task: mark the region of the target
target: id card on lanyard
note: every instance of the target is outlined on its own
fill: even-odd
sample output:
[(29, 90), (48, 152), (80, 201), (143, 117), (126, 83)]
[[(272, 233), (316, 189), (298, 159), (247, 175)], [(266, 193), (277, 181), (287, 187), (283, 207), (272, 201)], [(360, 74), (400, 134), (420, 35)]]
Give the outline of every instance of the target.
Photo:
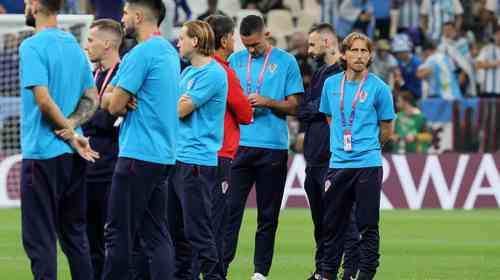
[[(256, 86), (255, 94), (259, 95), (262, 85), (265, 71), (269, 62), (269, 59), (272, 51), (272, 47), (270, 47), (266, 53), (264, 61), (260, 71), (259, 74)], [(250, 53), (248, 55), (247, 67), (246, 76), (246, 94), (248, 97), (251, 93), (251, 82), (252, 84), (251, 71), (252, 57)], [(262, 113), (263, 109), (262, 108), (258, 108), (252, 107), (253, 114), (252, 119), (252, 123), (254, 121), (254, 117)]]
[[(264, 62), (259, 73), (258, 79), (257, 81), (255, 93), (260, 95), (260, 90), (262, 85), (265, 71), (269, 62), (269, 59), (272, 51), (272, 47), (270, 47), (266, 53), (265, 57)], [(250, 95), (251, 93), (251, 85), (252, 81), (251, 76), (251, 71), (252, 57), (250, 53), (248, 55), (247, 67), (246, 76), (246, 95)]]
[(346, 77), (345, 73), (341, 81), (340, 104), (340, 109), (342, 125), (343, 133), (343, 145), (344, 151), (348, 152), (352, 152), (352, 129), (353, 123), (355, 116), (355, 111), (357, 104), (357, 102), (362, 90), (362, 88), (366, 80), (368, 75), (365, 74), (358, 87), (351, 105), (351, 111), (349, 121), (349, 127), (346, 126), (346, 122), (344, 110), (344, 105), (345, 83)]

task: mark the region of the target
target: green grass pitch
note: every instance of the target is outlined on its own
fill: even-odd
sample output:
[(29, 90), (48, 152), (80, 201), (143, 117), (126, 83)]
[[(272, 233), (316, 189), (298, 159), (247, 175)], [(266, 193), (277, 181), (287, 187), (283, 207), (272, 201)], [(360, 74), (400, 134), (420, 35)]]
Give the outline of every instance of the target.
[[(405, 210), (381, 211), (381, 264), (376, 279), (386, 280), (500, 280), (500, 210), (496, 210), (453, 211), (431, 210), (413, 211)], [(312, 225), (308, 209), (286, 209), (281, 214), (272, 269), (268, 278), (270, 280), (305, 280), (313, 269), (313, 250)], [(20, 233), (20, 211), (16, 209), (0, 210), (0, 280), (24, 280), (32, 279), (28, 260), (22, 248)], [(249, 280), (253, 269), (253, 251), (256, 214), (256, 210), (247, 210), (241, 233), (237, 257), (231, 268), (229, 280)], [(59, 265), (59, 279), (70, 279), (69, 270), (65, 259), (60, 252)]]

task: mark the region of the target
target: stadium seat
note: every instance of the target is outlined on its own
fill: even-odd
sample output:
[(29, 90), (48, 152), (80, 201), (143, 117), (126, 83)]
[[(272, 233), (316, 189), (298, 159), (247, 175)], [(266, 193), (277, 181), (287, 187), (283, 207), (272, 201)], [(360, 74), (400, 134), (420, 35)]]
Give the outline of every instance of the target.
[(317, 0), (303, 0), (304, 5), (304, 9), (303, 9), (308, 15), (313, 17), (314, 18), (318, 19), (318, 21), (320, 20), (321, 16), (321, 6), (315, 1)]
[(292, 34), (295, 30), (294, 26), (291, 12), (288, 10), (270, 10), (267, 15), (267, 25), (270, 31), (275, 34), (280, 33), (283, 37)]
[(304, 10), (296, 14), (297, 22), (297, 30), (299, 31), (308, 32), (312, 25), (320, 22), (320, 17), (316, 17), (312, 15)]

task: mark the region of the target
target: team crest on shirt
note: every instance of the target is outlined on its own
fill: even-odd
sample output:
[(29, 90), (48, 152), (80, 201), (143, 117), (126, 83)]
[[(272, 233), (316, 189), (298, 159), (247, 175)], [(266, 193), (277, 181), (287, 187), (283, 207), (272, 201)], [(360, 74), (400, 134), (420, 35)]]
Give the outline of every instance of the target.
[(190, 90), (192, 87), (194, 82), (192, 79), (188, 81), (187, 86), (187, 90)]
[(363, 103), (365, 102), (363, 101), (365, 101), (367, 97), (367, 93), (366, 91), (362, 91), (360, 94), (360, 102)]
[(269, 66), (269, 70), (271, 74), (274, 74), (276, 71), (278, 67), (278, 65), (276, 64), (270, 64)]
[(331, 181), (330, 180), (326, 180), (325, 183), (325, 187), (324, 185), (325, 189), (325, 193), (328, 191), (331, 186)]
[(222, 189), (222, 193), (225, 194), (226, 194), (227, 191), (229, 187), (229, 185), (227, 181), (223, 181), (221, 185)]

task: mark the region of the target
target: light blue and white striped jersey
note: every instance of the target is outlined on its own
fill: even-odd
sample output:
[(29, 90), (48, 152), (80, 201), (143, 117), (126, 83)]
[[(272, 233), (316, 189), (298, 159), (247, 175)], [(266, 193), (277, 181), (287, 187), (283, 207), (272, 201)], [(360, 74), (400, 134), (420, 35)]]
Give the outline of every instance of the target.
[(441, 44), (438, 46), (438, 50), (443, 53), (450, 57), (458, 68), (462, 69), (467, 75), (470, 82), (467, 90), (468, 94), (477, 95), (476, 84), (476, 73), (471, 53), (469, 47), (469, 43), (466, 38), (462, 37), (456, 40), (452, 40), (445, 38), (442, 39)]
[(438, 42), (441, 36), (443, 24), (455, 20), (455, 16), (463, 14), (463, 8), (459, 0), (423, 0), (421, 7), (421, 14), (428, 16), (428, 21), (427, 36), (431, 39)]
[[(496, 94), (500, 95), (500, 65), (494, 68), (482, 69), (478, 71), (478, 80), (480, 87), (482, 93)], [(479, 61), (487, 61), (492, 62), (496, 61), (500, 59), (500, 48), (494, 44), (490, 44), (482, 48), (479, 55), (476, 60)]]
[(321, 22), (328, 23), (332, 25), (333, 26), (335, 26), (337, 21), (339, 10), (339, 6), (340, 0), (324, 0), (322, 1), (321, 2)]
[(429, 85), (427, 97), (440, 97), (448, 100), (461, 99), (462, 95), (460, 89), (456, 75), (454, 72), (455, 67), (456, 67), (450, 57), (440, 52), (436, 52), (427, 58), (423, 64), (418, 69), (432, 69), (432, 74), (427, 77), (427, 81)]
[(419, 26), (420, 20), (420, 8), (421, 0), (400, 0), (399, 9), (399, 27), (408, 28), (414, 28)]

